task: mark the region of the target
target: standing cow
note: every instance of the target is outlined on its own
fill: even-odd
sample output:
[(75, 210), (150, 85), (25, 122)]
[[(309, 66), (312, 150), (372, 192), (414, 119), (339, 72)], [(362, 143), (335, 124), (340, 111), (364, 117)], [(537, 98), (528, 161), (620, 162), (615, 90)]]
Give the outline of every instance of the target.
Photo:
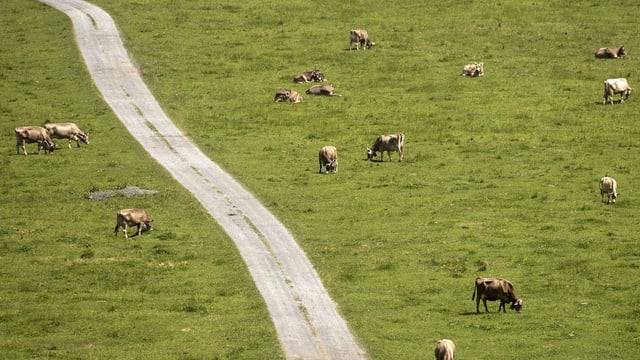
[(613, 79), (608, 79), (604, 81), (604, 86), (603, 105), (607, 103), (614, 104), (613, 97), (616, 94), (620, 94), (621, 98), (619, 103), (623, 103), (629, 96), (633, 89), (629, 85), (625, 78), (617, 78)]
[(461, 75), (464, 76), (476, 77), (485, 75), (484, 74), (483, 64), (482, 62), (480, 63), (471, 63), (464, 66)]
[(326, 173), (337, 173), (338, 169), (338, 158), (337, 151), (336, 147), (332, 146), (325, 146), (320, 149), (319, 154), (319, 173), (321, 173), (324, 166), (326, 169)]
[(456, 347), (453, 341), (448, 339), (441, 339), (443, 340), (438, 340), (435, 349), (435, 360), (455, 360), (455, 355)]
[(599, 58), (603, 59), (608, 58), (618, 58), (622, 57), (626, 55), (626, 52), (623, 45), (618, 48), (601, 48), (595, 52), (595, 58)]
[(26, 150), (26, 144), (31, 143), (38, 143), (38, 155), (42, 149), (51, 154), (55, 149), (55, 145), (46, 129), (38, 126), (26, 126), (24, 127), (19, 127), (15, 128), (16, 142), (16, 150), (19, 155), (21, 147), (25, 156), (28, 154)]
[(368, 31), (364, 29), (352, 29), (350, 32), (350, 36), (349, 49), (352, 50), (355, 42), (357, 51), (361, 47), (363, 50), (370, 49), (375, 43), (369, 38)]
[(126, 239), (128, 237), (128, 226), (137, 226), (137, 235), (140, 236), (143, 230), (152, 230), (153, 219), (149, 218), (145, 210), (137, 208), (131, 209), (123, 209), (117, 212), (116, 223), (114, 231), (114, 236), (117, 236), (118, 231), (121, 226)]
[(476, 277), (474, 291), (472, 296), (472, 300), (474, 299), (477, 292), (476, 305), (477, 313), (480, 313), (479, 308), (480, 299), (481, 301), (482, 299), (486, 312), (489, 312), (486, 301), (500, 301), (498, 312), (502, 309), (506, 313), (506, 303), (511, 303), (511, 309), (515, 309), (518, 313), (522, 310), (523, 300), (519, 297), (510, 281), (499, 278), (488, 278)]
[(51, 123), (45, 124), (45, 127), (52, 138), (63, 139), (68, 139), (68, 146), (71, 150), (71, 144), (72, 140), (76, 142), (78, 149), (80, 146), (80, 141), (86, 144), (89, 144), (89, 138), (88, 134), (83, 132), (75, 123), (69, 122), (64, 123)]
[(404, 135), (401, 133), (397, 134), (389, 135), (379, 135), (373, 145), (369, 148), (367, 148), (367, 160), (371, 160), (373, 158), (377, 156), (377, 152), (381, 152), (381, 161), (385, 160), (384, 159), (384, 152), (386, 151), (389, 157), (389, 161), (392, 161), (391, 154), (392, 151), (399, 153), (399, 161), (403, 161), (404, 149)]
[(617, 184), (616, 180), (608, 176), (600, 178), (600, 190), (602, 201), (604, 202), (605, 193), (607, 197), (607, 204), (615, 203), (617, 198)]
[(293, 80), (294, 83), (299, 83), (318, 82), (322, 82), (326, 81), (325, 75), (319, 70), (317, 68), (316, 70), (303, 72), (295, 76)]

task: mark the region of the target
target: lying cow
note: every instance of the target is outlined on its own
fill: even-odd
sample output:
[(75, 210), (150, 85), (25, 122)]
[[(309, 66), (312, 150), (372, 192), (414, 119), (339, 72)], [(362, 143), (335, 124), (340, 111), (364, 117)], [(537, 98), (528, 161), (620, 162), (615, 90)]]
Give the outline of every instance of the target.
[(274, 101), (277, 102), (290, 102), (299, 103), (303, 101), (303, 99), (301, 95), (297, 92), (292, 90), (284, 89), (278, 89), (274, 97)]
[(464, 76), (476, 77), (485, 75), (484, 74), (483, 65), (482, 61), (481, 63), (471, 63), (464, 66), (461, 75)]
[(453, 341), (448, 339), (442, 339), (437, 342), (435, 350), (435, 360), (454, 360), (455, 356), (456, 347)]
[(615, 203), (617, 198), (617, 184), (616, 180), (608, 176), (600, 178), (600, 190), (602, 201), (604, 202), (605, 193), (607, 197), (607, 204)]
[(16, 142), (16, 150), (18, 155), (20, 152), (20, 148), (22, 148), (24, 154), (27, 155), (26, 144), (34, 143), (38, 143), (38, 155), (42, 149), (51, 154), (55, 149), (55, 145), (46, 129), (38, 126), (26, 126), (24, 127), (19, 127), (15, 128)]
[(75, 123), (69, 122), (64, 123), (53, 123), (45, 124), (45, 127), (52, 138), (63, 139), (68, 139), (68, 146), (71, 150), (71, 144), (72, 140), (76, 142), (78, 149), (80, 146), (80, 141), (86, 144), (89, 144), (89, 138), (88, 134), (84, 133)]
[(619, 103), (623, 103), (629, 96), (633, 89), (629, 85), (625, 78), (619, 78), (615, 79), (608, 79), (604, 81), (604, 87), (603, 104), (609, 103), (612, 104), (614, 103), (613, 98), (614, 94), (620, 94), (621, 98)]
[(116, 225), (114, 231), (114, 236), (117, 236), (118, 231), (121, 226), (126, 239), (128, 237), (128, 226), (137, 226), (137, 235), (140, 236), (143, 230), (152, 230), (153, 220), (149, 218), (145, 210), (143, 209), (136, 208), (132, 209), (124, 209), (117, 212)]
[(618, 58), (622, 57), (626, 55), (626, 52), (623, 45), (618, 48), (600, 48), (595, 54), (595, 58)]
[(403, 161), (404, 145), (404, 135), (401, 133), (397, 134), (389, 135), (379, 135), (374, 143), (371, 148), (367, 148), (367, 160), (371, 160), (373, 158), (377, 156), (377, 152), (381, 152), (381, 161), (385, 160), (384, 159), (384, 152), (386, 151), (389, 157), (389, 161), (392, 161), (391, 154), (392, 151), (399, 153), (399, 161)]
[(353, 51), (353, 44), (356, 43), (356, 51), (360, 48), (364, 50), (369, 49), (376, 44), (369, 39), (368, 31), (363, 29), (352, 29), (350, 32), (350, 38), (349, 49)]
[(489, 312), (486, 303), (487, 300), (492, 301), (500, 300), (498, 311), (499, 312), (501, 308), (506, 313), (506, 303), (511, 303), (510, 309), (514, 309), (518, 312), (520, 312), (522, 308), (523, 302), (516, 292), (511, 282), (505, 279), (497, 278), (487, 278), (477, 277), (475, 281), (475, 288), (472, 296), (472, 300), (474, 299), (477, 292), (476, 305), (477, 313), (480, 313), (479, 306), (480, 301), (482, 299), (486, 312)]
[(320, 149), (319, 154), (319, 173), (323, 173), (322, 172), (323, 167), (325, 167), (327, 173), (331, 172), (332, 173), (337, 173), (338, 169), (338, 160), (337, 151), (336, 147), (332, 146), (325, 146)]
[(332, 85), (315, 85), (306, 90), (306, 94), (318, 95), (331, 96), (342, 96), (342, 95), (334, 93), (334, 86)]
[(294, 83), (299, 83), (318, 82), (322, 82), (326, 81), (325, 75), (319, 70), (315, 69), (317, 70), (303, 72), (295, 76), (293, 80)]

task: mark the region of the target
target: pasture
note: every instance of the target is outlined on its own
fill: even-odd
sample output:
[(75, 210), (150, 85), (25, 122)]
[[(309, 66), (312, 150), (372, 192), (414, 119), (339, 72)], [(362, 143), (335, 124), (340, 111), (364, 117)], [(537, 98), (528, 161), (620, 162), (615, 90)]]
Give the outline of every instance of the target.
[[(439, 3), (434, 1), (285, 3), (269, 1), (96, 0), (113, 17), (138, 68), (168, 115), (202, 150), (245, 185), (287, 225), (309, 257), (346, 320), (372, 359), (431, 359), (437, 338), (454, 339), (460, 359), (520, 358), (525, 359), (632, 359), (640, 352), (640, 332), (638, 210), (640, 181), (634, 176), (640, 160), (639, 95), (634, 92), (624, 104), (602, 105), (602, 83), (606, 78), (625, 77), (637, 88), (640, 45), (636, 32), (640, 4), (630, 1), (524, 2), (520, 1)], [(11, 358), (181, 358), (270, 359), (283, 357), (268, 314), (234, 245), (193, 199), (133, 141), (93, 88), (75, 47), (70, 21), (62, 14), (36, 1), (10, 0), (0, 4), (0, 17), (6, 28), (0, 72), (2, 134), (0, 260), (4, 282), (0, 316), (1, 352)], [(46, 121), (74, 121), (91, 134), (91, 144), (78, 149), (62, 147), (51, 155), (15, 155), (14, 126), (41, 125)], [(471, 296), (475, 276), (510, 278), (524, 302), (522, 313), (496, 314), (498, 303), (490, 303), (491, 313), (476, 315)], [(126, 240), (112, 237), (117, 209), (144, 206), (155, 220), (154, 231)], [(405, 133), (405, 161), (366, 162), (366, 150), (380, 133)], [(343, 98), (312, 97), (303, 93), (312, 84), (292, 84), (294, 74), (319, 67)], [(159, 191), (158, 195), (90, 201), (88, 192), (135, 186)], [(317, 152), (324, 144), (338, 147), (339, 173), (318, 175)], [(366, 51), (347, 51), (349, 28), (365, 27), (377, 45)], [(601, 203), (597, 180), (607, 173), (618, 180), (619, 199), (613, 206)], [(623, 45), (630, 55), (620, 60), (596, 60), (593, 55), (599, 47)], [(280, 86), (296, 90), (304, 96), (302, 104), (273, 103), (273, 94)], [(460, 77), (463, 64), (484, 61), (485, 77)]]

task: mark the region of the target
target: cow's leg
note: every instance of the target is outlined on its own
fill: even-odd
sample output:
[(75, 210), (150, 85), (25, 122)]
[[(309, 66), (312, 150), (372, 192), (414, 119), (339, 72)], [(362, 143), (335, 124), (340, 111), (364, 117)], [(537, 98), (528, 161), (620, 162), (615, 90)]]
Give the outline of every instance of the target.
[(123, 232), (125, 236), (125, 238), (128, 238), (128, 225), (125, 221), (125, 223), (122, 228), (123, 230)]
[(501, 309), (502, 309), (504, 313), (506, 313), (506, 309), (505, 302), (502, 300), (500, 300), (500, 303), (498, 311), (499, 313)]
[(138, 223), (137, 226), (137, 236), (140, 236), (142, 231), (142, 223)]
[(479, 309), (480, 297), (478, 294), (478, 297), (476, 299), (476, 311), (478, 315), (480, 313)]
[(486, 312), (489, 312), (487, 305), (487, 299), (485, 298), (483, 299), (482, 299)]

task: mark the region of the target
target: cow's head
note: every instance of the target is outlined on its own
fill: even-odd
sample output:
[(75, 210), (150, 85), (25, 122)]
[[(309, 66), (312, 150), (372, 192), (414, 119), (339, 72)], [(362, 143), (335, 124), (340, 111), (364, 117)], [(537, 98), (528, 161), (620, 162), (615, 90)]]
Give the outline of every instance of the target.
[(53, 153), (56, 147), (55, 143), (52, 142), (54, 141), (44, 140), (40, 146), (44, 149), (50, 153)]
[(618, 50), (618, 57), (621, 57), (626, 55), (626, 50), (624, 49), (624, 45), (622, 45)]
[(81, 142), (88, 145), (89, 143), (89, 134), (87, 133), (83, 133), (85, 134), (77, 134), (77, 136)]
[(326, 81), (325, 75), (319, 70), (314, 70), (311, 75), (312, 82), (313, 81), (318, 82), (322, 82)]
[(373, 158), (377, 156), (376, 152), (370, 148), (367, 147), (367, 160), (371, 160)]
[(523, 304), (523, 300), (519, 298), (511, 304), (510, 309), (514, 310), (518, 312), (520, 312), (522, 308)]
[(617, 196), (617, 191), (614, 190), (611, 195), (612, 201), (614, 203), (616, 202)]
[(375, 42), (372, 42), (370, 39), (366, 38), (368, 39), (361, 38), (360, 41), (360, 46), (362, 47), (366, 47), (367, 49), (371, 49), (375, 44)]
[(484, 74), (483, 63), (481, 62), (476, 64), (476, 72), (475, 76), (483, 76)]
[(153, 219), (150, 219), (146, 221), (142, 222), (144, 230), (149, 231), (153, 230), (152, 227), (153, 223)]
[(337, 159), (332, 159), (325, 167), (327, 172), (336, 173), (337, 171), (338, 164)]

